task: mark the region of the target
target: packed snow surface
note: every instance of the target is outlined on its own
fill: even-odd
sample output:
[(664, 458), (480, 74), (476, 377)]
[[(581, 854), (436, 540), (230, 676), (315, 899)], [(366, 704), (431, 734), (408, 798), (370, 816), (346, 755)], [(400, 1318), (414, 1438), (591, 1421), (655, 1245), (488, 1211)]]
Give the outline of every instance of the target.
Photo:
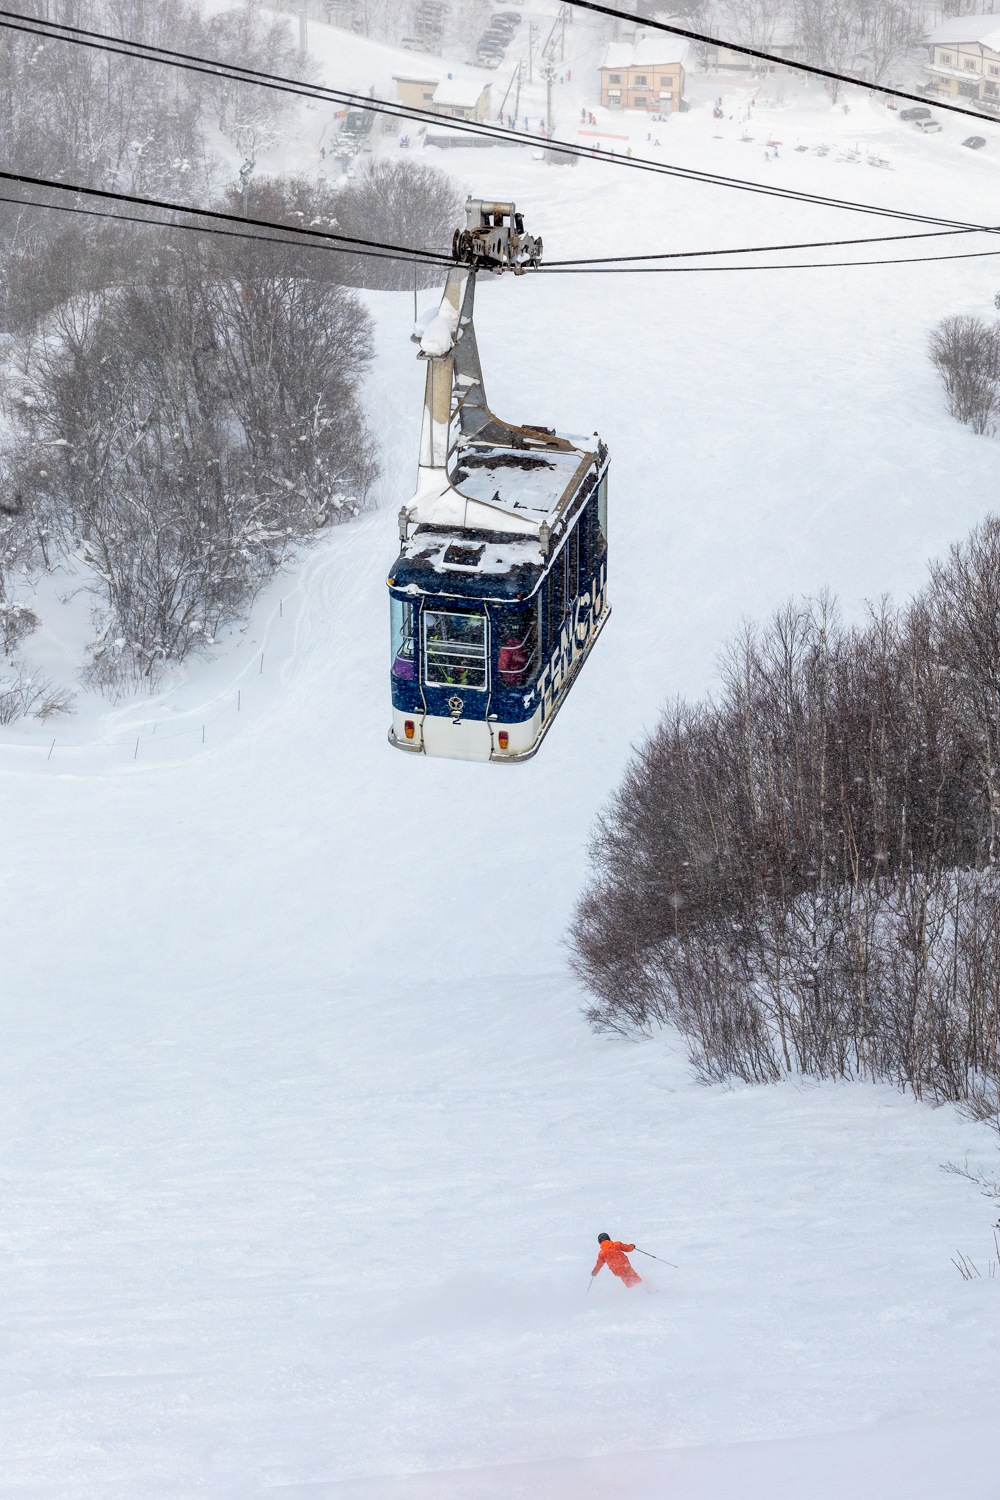
[[(387, 570), (396, 554), (395, 511), (412, 494), (422, 393), (409, 293), (366, 293), (378, 330), (368, 406), (385, 445), (380, 509), (335, 530), (261, 598), (250, 623), (148, 698), (111, 705), (81, 694), (75, 718), (0, 730), (6, 858), (2, 1073), (4, 1358), (0, 1496), (16, 1500), (179, 1500), (187, 1496), (469, 1500), (498, 1497), (759, 1500), (994, 1498), (999, 1281), (988, 1276), (998, 1204), (942, 1162), (997, 1176), (990, 1132), (885, 1087), (794, 1080), (763, 1089), (698, 1087), (674, 1036), (638, 1043), (590, 1034), (561, 947), (594, 818), (665, 698), (711, 688), (715, 651), (739, 621), (829, 583), (852, 619), (884, 591), (906, 594), (925, 565), (995, 505), (998, 445), (951, 422), (925, 351), (928, 329), (946, 312), (991, 313), (996, 261), (978, 258), (899, 267), (642, 276), (534, 275), (481, 284), (476, 322), (492, 406), (504, 419), (600, 433), (612, 450), (610, 588), (615, 614), (539, 756), (518, 769), (409, 758), (389, 749)], [(925, 141), (860, 95), (848, 118), (814, 88), (741, 122), (750, 85), (702, 80), (690, 113), (659, 128), (673, 160), (962, 219), (992, 218), (1000, 140), (963, 152), (959, 124)], [(912, 226), (584, 163), (551, 170), (529, 150), (435, 155), (471, 191), (514, 200), (553, 258), (911, 233)], [(62, 580), (39, 593), (45, 627), (28, 645), (49, 674), (67, 673), (86, 603), (54, 604)], [(643, 1287), (589, 1276), (601, 1230), (674, 1263), (634, 1258)], [(834, 259), (990, 251), (982, 236), (836, 251)], [(877, 150), (892, 172), (792, 150), (797, 141)], [(568, 131), (593, 90), (577, 63), (557, 107)], [(647, 122), (620, 116), (599, 123), (646, 150)], [(950, 1263), (961, 1249), (984, 1273), (966, 1283)], [(365, 82), (361, 42), (350, 38), (351, 68)], [(332, 79), (336, 37), (316, 44)], [(580, 23), (573, 54), (594, 59)], [(727, 98), (720, 128), (708, 100)]]

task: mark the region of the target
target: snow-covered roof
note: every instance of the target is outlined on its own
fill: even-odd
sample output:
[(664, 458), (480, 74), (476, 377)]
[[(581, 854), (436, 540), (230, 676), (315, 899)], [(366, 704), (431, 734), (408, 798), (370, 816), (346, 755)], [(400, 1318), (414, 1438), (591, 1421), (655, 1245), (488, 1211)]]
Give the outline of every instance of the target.
[(1000, 27), (993, 16), (970, 15), (949, 20), (932, 29), (926, 39), (928, 46), (942, 45), (980, 44), (1000, 54)]
[(397, 69), (392, 74), (393, 81), (406, 83), (462, 86), (469, 89), (478, 84), (478, 91), (472, 102), (477, 102), (480, 92), (494, 80), (495, 76), (492, 72), (467, 65), (454, 64), (442, 59), (429, 58), (419, 68)]
[(437, 69), (429, 67), (417, 72), (395, 72), (391, 75), (394, 81), (416, 83), (437, 84), (441, 79), (445, 71), (443, 64), (442, 67)]
[(676, 64), (686, 65), (691, 45), (684, 39), (663, 34), (643, 36), (634, 43), (613, 43), (609, 44), (602, 67), (617, 70), (643, 66), (649, 67), (668, 66)]
[(435, 90), (433, 103), (440, 106), (475, 108), (478, 104), (483, 92), (489, 88), (489, 83), (467, 77), (448, 77), (441, 81)]

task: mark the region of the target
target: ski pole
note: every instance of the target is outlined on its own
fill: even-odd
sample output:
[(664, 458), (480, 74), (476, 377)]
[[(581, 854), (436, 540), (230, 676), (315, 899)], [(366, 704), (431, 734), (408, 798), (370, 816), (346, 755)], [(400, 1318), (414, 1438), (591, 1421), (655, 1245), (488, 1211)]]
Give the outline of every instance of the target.
[(588, 1295), (592, 1287), (594, 1279), (595, 1279), (593, 1275), (591, 1275), (590, 1281), (588, 1285)]
[(638, 1247), (634, 1247), (637, 1253), (641, 1253), (662, 1263), (670, 1266), (675, 1269), (679, 1268), (673, 1263), (667, 1262), (661, 1258), (639, 1249)]

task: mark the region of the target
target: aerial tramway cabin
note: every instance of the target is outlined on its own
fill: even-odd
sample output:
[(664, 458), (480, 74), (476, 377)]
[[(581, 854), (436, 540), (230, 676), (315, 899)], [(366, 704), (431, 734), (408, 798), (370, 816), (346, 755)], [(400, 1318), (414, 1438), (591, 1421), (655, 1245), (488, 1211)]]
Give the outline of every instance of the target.
[(518, 762), (536, 753), (611, 611), (607, 599), (607, 449), (599, 438), (564, 435), (542, 426), (504, 424), (487, 407), (473, 321), (476, 270), (523, 272), (539, 263), (542, 243), (525, 234), (513, 204), (467, 201), (467, 229), (455, 233), (455, 259), (439, 306), (413, 332), (427, 367), (417, 491), (399, 515), (400, 552), (390, 572), (392, 724), (389, 742), (403, 751), (468, 760)]

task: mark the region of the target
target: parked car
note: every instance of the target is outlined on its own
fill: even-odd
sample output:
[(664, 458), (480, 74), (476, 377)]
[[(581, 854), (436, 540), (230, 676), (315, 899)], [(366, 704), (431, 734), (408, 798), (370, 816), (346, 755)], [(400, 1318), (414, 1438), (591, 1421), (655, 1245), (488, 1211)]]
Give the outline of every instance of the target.
[(904, 121), (912, 121), (931, 118), (931, 112), (928, 108), (922, 107), (916, 107), (904, 110), (900, 112), (900, 119)]
[(974, 135), (967, 138), (962, 142), (963, 146), (976, 150), (980, 149), (986, 146), (986, 138)]
[[(510, 21), (515, 25), (519, 25), (521, 21), (521, 13), (509, 10), (503, 12), (497, 13), (497, 16)], [(496, 19), (497, 17), (492, 18)]]
[(493, 55), (502, 56), (505, 50), (503, 44), (491, 39), (480, 39), (477, 45), (477, 52), (486, 55)]
[(922, 133), (937, 133), (942, 131), (942, 126), (937, 120), (920, 118), (914, 122), (914, 129)]
[(516, 23), (511, 19), (500, 14), (494, 14), (490, 19), (490, 27), (502, 29), (511, 34), (516, 30)]

